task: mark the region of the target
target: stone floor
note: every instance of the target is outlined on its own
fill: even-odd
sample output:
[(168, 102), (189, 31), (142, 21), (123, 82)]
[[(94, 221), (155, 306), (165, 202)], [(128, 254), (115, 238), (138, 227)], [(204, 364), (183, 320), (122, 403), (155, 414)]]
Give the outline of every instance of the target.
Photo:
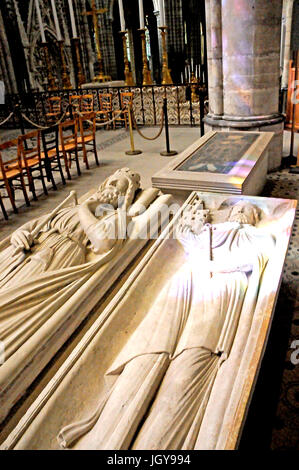
[[(299, 449), (299, 365), (294, 365), (290, 360), (292, 342), (299, 339), (299, 210), (297, 210), (296, 219), (287, 256), (280, 292), (268, 343), (240, 444), (241, 449)], [(82, 177), (76, 177), (73, 168), (74, 178), (64, 187), (60, 184), (57, 192), (50, 189), (48, 197), (41, 195), (37, 202), (32, 202), (31, 208), (21, 207), (18, 216), (10, 212), (8, 221), (0, 220), (0, 240), (7, 236), (20, 225), (33, 218), (50, 211), (66, 197), (70, 190), (76, 190), (79, 196), (98, 185), (117, 168), (127, 166), (140, 173), (143, 188), (151, 185), (151, 176), (169, 161), (169, 157), (160, 157), (159, 152), (165, 148), (164, 134), (155, 141), (145, 141), (135, 134), (135, 147), (144, 150), (141, 155), (127, 156), (124, 151), (130, 148), (128, 133), (121, 129), (116, 131), (101, 131), (97, 133), (97, 146), (99, 150), (100, 167), (93, 166), (89, 171), (83, 170)], [(31, 386), (27, 393), (14, 409), (7, 421), (0, 428), (0, 442), (4, 440), (41, 390), (54, 374), (86, 331), (100, 314), (141, 258), (139, 256), (126, 271), (117, 285), (112, 287), (105, 297), (101, 305), (96, 307), (90, 315)], [(299, 175), (291, 175), (287, 169), (269, 174), (263, 195), (267, 196), (299, 199)], [(199, 137), (199, 128), (170, 128), (171, 148), (180, 152)], [(284, 156), (288, 155), (290, 132), (284, 132)], [(156, 134), (156, 129), (148, 128), (143, 131), (149, 136)], [(295, 140), (295, 151), (297, 152), (299, 141), (298, 133)]]

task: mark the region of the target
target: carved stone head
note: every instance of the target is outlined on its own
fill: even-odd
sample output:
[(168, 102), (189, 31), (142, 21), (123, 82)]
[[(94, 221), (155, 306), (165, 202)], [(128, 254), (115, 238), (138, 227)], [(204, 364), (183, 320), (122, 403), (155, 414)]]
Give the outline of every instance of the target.
[(108, 204), (112, 205), (115, 209), (120, 206), (124, 209), (127, 209), (132, 203), (134, 199), (136, 191), (140, 186), (140, 175), (132, 171), (128, 168), (123, 168), (118, 170), (112, 175), (107, 178), (100, 186), (96, 194), (98, 201), (103, 204)]
[(231, 222), (238, 222), (244, 224), (256, 225), (260, 218), (260, 212), (258, 208), (254, 205), (246, 201), (240, 201), (234, 205), (231, 210), (228, 219)]

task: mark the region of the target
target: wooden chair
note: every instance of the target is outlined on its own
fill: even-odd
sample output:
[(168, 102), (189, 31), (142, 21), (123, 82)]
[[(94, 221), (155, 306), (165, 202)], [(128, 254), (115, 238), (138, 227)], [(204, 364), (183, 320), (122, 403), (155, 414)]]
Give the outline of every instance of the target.
[(66, 113), (66, 116), (71, 119), (73, 119), (76, 115), (76, 110), (81, 111), (81, 95), (70, 95), (69, 98), (69, 104), (71, 107), (71, 114), (70, 112)]
[(50, 97), (48, 100), (49, 107), (49, 111), (46, 115), (47, 122), (52, 123), (60, 119), (61, 113), (61, 97), (57, 96), (53, 96), (55, 97)]
[[(69, 179), (71, 179), (70, 169), (72, 161), (75, 161), (78, 175), (81, 175), (81, 172), (79, 162), (78, 149), (77, 140), (78, 128), (77, 119), (70, 119), (59, 124), (59, 130), (60, 144), (59, 148), (62, 152), (65, 163), (66, 171)], [(74, 157), (71, 156), (74, 154)]]
[[(292, 96), (298, 96), (298, 84), (297, 87), (297, 94), (293, 87), (294, 82), (296, 77), (295, 65), (293, 60), (289, 60), (289, 72), (288, 85), (287, 102), (286, 111), (285, 128), (292, 129), (293, 113), (293, 109)], [(294, 116), (295, 122), (294, 124), (295, 132), (299, 132), (299, 104), (296, 99)]]
[(90, 113), (94, 111), (94, 98), (92, 94), (88, 94), (84, 95), (81, 95), (81, 103), (80, 110), (82, 114), (86, 114)]
[[(66, 183), (61, 164), (61, 156), (63, 156), (62, 148), (59, 148), (59, 131), (58, 124), (54, 126), (41, 131), (41, 135), (43, 150), (41, 153), (41, 157), (45, 168), (48, 181), (51, 181), (54, 189), (57, 189), (53, 174), (54, 171), (59, 171), (63, 185), (67, 184)], [(65, 164), (65, 168), (67, 168), (67, 161), (64, 161)]]
[[(103, 122), (109, 121), (112, 117), (112, 93), (103, 93), (99, 94), (99, 111), (96, 112), (96, 116), (98, 121)], [(106, 125), (107, 129), (111, 126), (110, 124)]]
[[(83, 116), (79, 116), (79, 125), (80, 135), (77, 140), (78, 146), (83, 152), (83, 159), (85, 163), (87, 168), (89, 169), (89, 165), (87, 155), (88, 152), (93, 151), (94, 153), (96, 164), (99, 165), (96, 146), (96, 135), (95, 137), (96, 129), (96, 114), (92, 112)], [(87, 149), (88, 144), (92, 146), (92, 149)]]
[[(18, 151), (18, 141), (16, 138), (15, 140), (11, 140), (1, 144), (0, 147), (0, 188), (5, 188), (14, 212), (18, 214), (18, 211), (15, 202), (15, 190), (20, 189), (23, 193), (24, 198), (27, 206), (30, 206), (30, 202), (27, 193), (25, 184), (23, 171), (21, 157)], [(4, 160), (3, 155), (7, 151), (10, 155)], [(2, 207), (3, 201), (1, 206), (5, 219), (6, 210), (3, 211), (4, 206)], [(12, 159), (11, 152), (15, 155)]]
[(35, 180), (40, 180), (42, 184), (43, 190), (45, 195), (49, 195), (48, 194), (44, 178), (42, 161), (41, 157), (40, 140), (40, 131), (35, 130), (23, 135), (18, 137), (18, 151), (20, 155), (23, 170), (27, 170), (26, 171), (28, 182), (29, 189), (32, 193), (34, 201), (38, 199), (37, 198), (35, 187)]
[[(115, 130), (116, 122), (120, 121), (125, 123), (126, 130), (127, 129), (128, 123), (128, 106), (133, 104), (133, 93), (131, 92), (121, 92), (120, 94), (121, 108), (123, 110), (121, 114), (113, 121), (113, 127)], [(113, 116), (115, 116), (120, 113), (118, 112), (121, 110), (114, 110), (113, 112)]]

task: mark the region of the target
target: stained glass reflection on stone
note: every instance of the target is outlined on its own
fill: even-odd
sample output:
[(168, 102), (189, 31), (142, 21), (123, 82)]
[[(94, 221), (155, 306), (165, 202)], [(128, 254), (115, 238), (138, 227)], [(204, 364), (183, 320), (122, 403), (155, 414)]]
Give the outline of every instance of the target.
[(175, 170), (181, 171), (206, 172), (228, 174), (258, 137), (258, 133), (239, 133), (219, 132), (214, 135), (208, 142), (198, 149), (184, 162)]

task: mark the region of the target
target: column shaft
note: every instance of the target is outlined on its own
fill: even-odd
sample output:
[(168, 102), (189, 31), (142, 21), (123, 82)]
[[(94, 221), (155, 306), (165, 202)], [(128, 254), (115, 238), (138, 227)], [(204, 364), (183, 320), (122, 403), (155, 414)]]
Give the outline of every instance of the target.
[(205, 119), (206, 129), (230, 130), (237, 129), (252, 131), (270, 131), (275, 132), (275, 136), (272, 140), (269, 153), (269, 170), (280, 166), (282, 150), (283, 117), (279, 112), (280, 45), (281, 37), (282, 0), (267, 1), (263, 0), (206, 0), (207, 40), (207, 47), (209, 74), (209, 114)]

